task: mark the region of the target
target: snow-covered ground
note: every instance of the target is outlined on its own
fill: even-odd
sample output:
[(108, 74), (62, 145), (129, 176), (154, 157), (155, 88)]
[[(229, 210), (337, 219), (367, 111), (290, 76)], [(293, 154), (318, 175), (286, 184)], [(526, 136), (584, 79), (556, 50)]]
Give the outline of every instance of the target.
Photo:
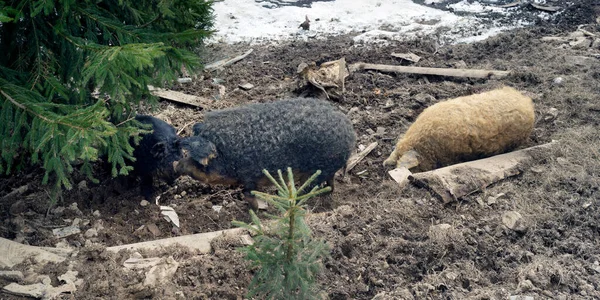
[[(209, 42), (218, 42), (231, 43), (240, 42), (263, 43), (289, 39), (323, 38), (329, 35), (356, 33), (355, 42), (379, 42), (387, 40), (400, 40), (413, 38), (427, 34), (436, 33), (442, 43), (471, 42), (484, 39), (505, 30), (528, 25), (529, 21), (516, 19), (512, 22), (494, 22), (490, 15), (500, 18), (506, 18), (521, 8), (501, 8), (488, 2), (470, 1), (466, 0), (445, 6), (442, 0), (427, 0), (431, 3), (451, 9), (456, 13), (417, 4), (409, 0), (338, 0), (327, 2), (312, 2), (309, 7), (285, 5), (276, 5), (270, 2), (251, 0), (225, 0), (214, 4), (216, 18), (215, 27), (218, 31)], [(310, 30), (305, 31), (298, 27), (304, 20), (306, 15), (310, 20)], [(546, 13), (540, 13), (539, 17), (544, 18)], [(295, 0), (288, 0), (287, 4)]]

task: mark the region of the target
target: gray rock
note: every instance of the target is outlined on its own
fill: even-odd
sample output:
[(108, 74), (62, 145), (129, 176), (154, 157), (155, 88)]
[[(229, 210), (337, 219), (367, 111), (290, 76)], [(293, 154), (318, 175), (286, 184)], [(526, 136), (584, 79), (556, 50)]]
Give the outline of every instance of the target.
[(508, 228), (517, 232), (523, 232), (527, 230), (527, 226), (524, 223), (523, 217), (522, 216), (519, 212), (513, 211), (508, 211), (510, 212), (505, 212), (502, 216), (502, 223)]

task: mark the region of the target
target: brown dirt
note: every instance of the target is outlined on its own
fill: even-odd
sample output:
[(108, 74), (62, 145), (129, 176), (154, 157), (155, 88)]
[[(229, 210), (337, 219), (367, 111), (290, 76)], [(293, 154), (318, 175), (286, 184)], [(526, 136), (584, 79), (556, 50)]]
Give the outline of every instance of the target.
[[(295, 76), (298, 63), (315, 61), (319, 63), (344, 57), (348, 63), (361, 61), (386, 64), (400, 64), (388, 53), (410, 51), (423, 57), (417, 66), (483, 68), (515, 71), (510, 77), (500, 80), (480, 80), (359, 71), (347, 78), (345, 98), (336, 103), (345, 113), (356, 107), (350, 115), (362, 146), (378, 140), (379, 146), (344, 178), (339, 177), (334, 195), (313, 199), (312, 210), (324, 213), (311, 217), (310, 224), (316, 237), (325, 239), (331, 247), (331, 258), (326, 261), (319, 281), (330, 299), (370, 299), (379, 294), (384, 299), (507, 299), (509, 295), (529, 295), (538, 298), (587, 299), (600, 297), (600, 190), (600, 140), (598, 133), (600, 114), (600, 48), (574, 48), (564, 44), (541, 41), (544, 36), (567, 36), (578, 24), (596, 19), (572, 10), (555, 27), (548, 24), (508, 32), (478, 43), (436, 48), (435, 42), (423, 39), (372, 48), (353, 44), (350, 37), (337, 37), (324, 41), (295, 41), (276, 46), (254, 46), (254, 53), (239, 63), (174, 89), (215, 100), (208, 109), (215, 109), (248, 103), (269, 101), (300, 94), (311, 95), (314, 91), (300, 86)], [(206, 186), (187, 178), (180, 178), (173, 187), (164, 186), (160, 204), (173, 206), (180, 218), (181, 228), (176, 230), (162, 218), (154, 205), (140, 206), (141, 197), (137, 188), (112, 179), (98, 167), (99, 184), (93, 184), (77, 173), (76, 187), (65, 195), (62, 203), (47, 212), (46, 188), (40, 185), (42, 174), (38, 169), (27, 170), (9, 178), (0, 178), (0, 236), (33, 245), (54, 246), (60, 242), (78, 250), (75, 266), (84, 282), (71, 297), (76, 299), (177, 298), (182, 292), (188, 299), (242, 299), (252, 275), (232, 241), (215, 241), (213, 254), (203, 255), (177, 248), (153, 253), (142, 253), (144, 257), (171, 256), (180, 264), (174, 278), (154, 288), (142, 287), (143, 272), (126, 270), (121, 266), (131, 253), (110, 254), (103, 247), (229, 228), (233, 219), (248, 221), (248, 208), (239, 190)], [(425, 190), (410, 186), (400, 192), (382, 165), (398, 137), (424, 108), (442, 100), (491, 89), (502, 84), (514, 86), (532, 97), (536, 106), (536, 126), (526, 147), (558, 139), (561, 146), (519, 175), (491, 186), (458, 202), (444, 205)], [(191, 134), (191, 124), (202, 118), (203, 110), (162, 102), (156, 113), (186, 134)], [(213, 46), (203, 49), (209, 61), (245, 51), (248, 45)], [(527, 231), (513, 232), (502, 224), (502, 214), (516, 210), (523, 216)], [(47, 266), (38, 271), (34, 263), (28, 262), (15, 268), (48, 274), (56, 284), (57, 276), (67, 271), (67, 263)], [(70, 225), (76, 218), (80, 219), (81, 234), (59, 239), (53, 237), (52, 228)], [(4, 198), (10, 191), (28, 184), (28, 190), (21, 195)], [(583, 28), (600, 36), (600, 24), (589, 24)], [(256, 87), (246, 92), (237, 86), (246, 81)], [(83, 234), (90, 228), (97, 228), (98, 236), (89, 238)], [(572, 56), (588, 56), (584, 63), (575, 62)], [(450, 224), (451, 229), (439, 230), (433, 225)], [(586, 2), (597, 17), (598, 6)], [(386, 130), (382, 135), (374, 135), (379, 126)], [(549, 113), (553, 107), (559, 112), (555, 119)], [(221, 97), (216, 83), (226, 87)], [(224, 206), (218, 213), (213, 209), (214, 205)], [(506, 195), (489, 202), (501, 192)], [(552, 83), (559, 76), (563, 83)], [(0, 278), (1, 287), (9, 282)], [(0, 293), (2, 299), (13, 297)]]

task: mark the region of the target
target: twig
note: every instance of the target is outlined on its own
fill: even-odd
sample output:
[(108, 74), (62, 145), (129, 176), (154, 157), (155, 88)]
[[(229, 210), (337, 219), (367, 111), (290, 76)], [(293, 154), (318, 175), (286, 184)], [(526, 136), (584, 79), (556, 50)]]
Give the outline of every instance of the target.
[(487, 70), (477, 69), (461, 69), (439, 68), (419, 67), (401, 66), (377, 64), (361, 63), (357, 63), (350, 65), (350, 71), (353, 72), (359, 70), (375, 70), (385, 72), (412, 73), (416, 74), (445, 76), (462, 77), (483, 78), (487, 78), (493, 76), (499, 78), (504, 77), (510, 74), (510, 71)]
[(369, 144), (364, 150), (357, 154), (351, 157), (348, 161), (345, 172), (346, 171), (347, 172), (354, 168), (359, 162), (367, 156), (370, 152), (376, 148), (378, 144), (377, 142), (372, 142), (374, 143)]
[(224, 67), (235, 63), (243, 59), (247, 56), (253, 52), (253, 49), (250, 49), (243, 54), (230, 59), (225, 59), (214, 62), (205, 66), (205, 71), (210, 71)]
[(180, 129), (179, 130), (177, 133), (177, 135), (179, 135), (190, 125), (196, 121), (192, 121), (186, 124)]
[(20, 195), (27, 191), (29, 187), (28, 184), (26, 184), (18, 188), (13, 189), (12, 191), (2, 197), (1, 199), (5, 199), (15, 195)]

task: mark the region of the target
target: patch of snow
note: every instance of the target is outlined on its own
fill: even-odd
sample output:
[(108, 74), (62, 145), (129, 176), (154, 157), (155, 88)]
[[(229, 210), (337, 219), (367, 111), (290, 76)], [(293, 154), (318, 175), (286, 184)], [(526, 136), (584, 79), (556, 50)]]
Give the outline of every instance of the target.
[[(441, 29), (438, 33), (445, 42), (463, 42), (479, 40), (508, 29), (528, 25), (523, 23), (516, 22), (510, 26), (496, 26), (489, 20), (480, 18), (477, 14), (487, 14), (491, 12), (498, 14), (512, 14), (516, 9), (505, 9), (483, 4), (477, 1), (470, 3), (465, 0), (449, 6), (456, 11), (468, 12), (466, 16), (459, 16), (451, 12), (420, 5), (408, 0), (375, 0), (371, 1), (339, 0), (328, 2), (313, 2), (310, 7), (284, 6), (273, 8), (265, 8), (264, 3), (248, 0), (224, 0), (214, 3), (216, 33), (209, 39), (207, 43), (225, 43), (248, 42), (258, 44), (294, 39), (328, 38), (326, 36), (354, 33), (358, 33), (354, 41), (368, 43), (410, 39), (433, 33)], [(306, 31), (298, 27), (304, 20), (306, 15), (310, 21), (310, 30)]]
[(496, 6), (484, 5), (477, 1), (471, 3), (467, 0), (463, 0), (463, 1), (452, 4), (447, 6), (455, 10), (455, 11), (470, 12), (475, 13), (494, 12), (503, 13), (509, 10), (514, 10), (518, 8), (503, 8)]

